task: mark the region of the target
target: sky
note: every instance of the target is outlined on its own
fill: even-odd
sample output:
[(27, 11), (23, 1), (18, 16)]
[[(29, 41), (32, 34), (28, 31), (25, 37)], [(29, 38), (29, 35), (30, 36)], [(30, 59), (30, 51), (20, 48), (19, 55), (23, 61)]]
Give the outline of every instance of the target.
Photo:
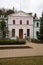
[(36, 15), (40, 17), (43, 10), (43, 0), (0, 0), (0, 8), (4, 8), (8, 9), (11, 8), (12, 10), (13, 7), (19, 11), (20, 10), (21, 10), (28, 13), (32, 12), (33, 14), (36, 13), (38, 14)]

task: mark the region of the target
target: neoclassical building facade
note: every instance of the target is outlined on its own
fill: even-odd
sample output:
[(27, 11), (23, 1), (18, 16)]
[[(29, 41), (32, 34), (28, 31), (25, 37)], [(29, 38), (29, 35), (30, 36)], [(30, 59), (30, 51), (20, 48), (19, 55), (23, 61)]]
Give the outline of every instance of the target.
[[(33, 39), (38, 39), (37, 36), (38, 34), (39, 36), (40, 30), (40, 19), (36, 18), (38, 17), (34, 18), (33, 17), (31, 13), (27, 13), (22, 11), (18, 11), (18, 12), (11, 14), (6, 17), (2, 16), (0, 18), (0, 23), (1, 25), (1, 21), (4, 20), (6, 23), (6, 38), (13, 39), (19, 38), (20, 39), (26, 39), (24, 38)], [(0, 40), (2, 37), (1, 26), (0, 29)]]
[(24, 11), (17, 11), (19, 12), (8, 15), (8, 25), (9, 37), (10, 39), (14, 39), (18, 37), (18, 38), (23, 39), (26, 37), (29, 37), (30, 39), (33, 38), (33, 18), (32, 14), (23, 12)]

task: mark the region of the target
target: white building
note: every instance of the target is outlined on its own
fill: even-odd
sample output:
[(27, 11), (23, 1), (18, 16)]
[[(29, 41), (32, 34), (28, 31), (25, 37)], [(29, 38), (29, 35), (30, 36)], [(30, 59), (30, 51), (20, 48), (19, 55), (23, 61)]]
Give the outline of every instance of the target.
[(10, 14), (8, 17), (8, 26), (9, 34), (9, 38), (12, 39), (17, 37), (21, 39), (24, 39), (26, 35), (26, 37), (34, 38), (33, 37), (33, 19), (32, 15), (31, 15), (28, 13), (26, 13), (22, 11), (18, 11), (17, 13)]

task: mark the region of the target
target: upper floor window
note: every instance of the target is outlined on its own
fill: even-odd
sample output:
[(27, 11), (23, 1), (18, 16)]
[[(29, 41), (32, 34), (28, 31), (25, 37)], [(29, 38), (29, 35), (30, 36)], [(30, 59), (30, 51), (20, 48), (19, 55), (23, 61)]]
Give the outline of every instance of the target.
[(29, 21), (27, 19), (27, 25), (29, 25)]
[(20, 20), (20, 24), (22, 24), (22, 20)]
[(39, 23), (37, 23), (37, 27), (39, 27)]
[(13, 20), (13, 24), (15, 24), (15, 20)]

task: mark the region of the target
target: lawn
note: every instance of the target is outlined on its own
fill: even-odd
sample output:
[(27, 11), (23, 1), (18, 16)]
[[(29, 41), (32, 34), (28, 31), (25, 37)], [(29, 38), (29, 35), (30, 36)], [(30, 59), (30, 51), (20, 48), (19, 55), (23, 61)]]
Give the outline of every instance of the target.
[(27, 57), (15, 58), (10, 58), (0, 59), (0, 65), (43, 65), (43, 56), (37, 56), (33, 57)]

